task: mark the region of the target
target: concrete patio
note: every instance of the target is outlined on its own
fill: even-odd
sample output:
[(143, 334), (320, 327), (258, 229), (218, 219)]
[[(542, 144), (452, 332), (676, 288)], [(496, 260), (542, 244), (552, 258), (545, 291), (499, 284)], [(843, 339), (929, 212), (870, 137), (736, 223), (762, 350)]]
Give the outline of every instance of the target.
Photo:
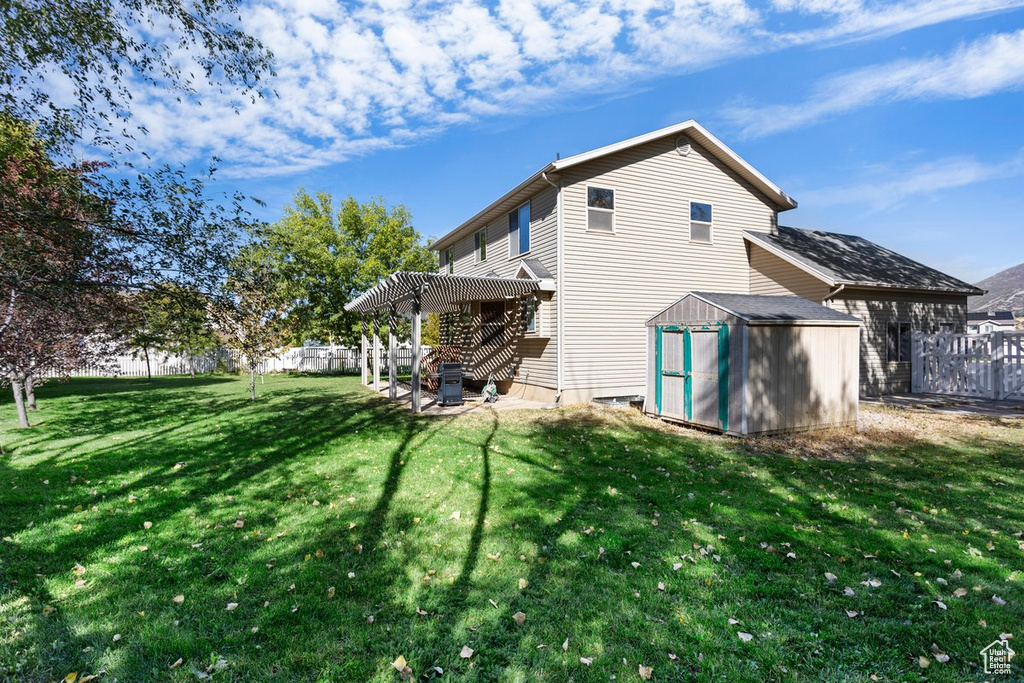
[(927, 393), (914, 393), (912, 394), (900, 394), (872, 397), (861, 397), (861, 402), (866, 404), (942, 413), (954, 413), (1004, 418), (1024, 418), (1024, 402), (1004, 400), (1002, 401), (980, 398)]
[[(421, 413), (429, 415), (459, 415), (490, 410), (499, 411), (505, 411), (531, 409), (535, 410), (556, 408), (556, 405), (527, 400), (507, 395), (499, 395), (498, 401), (494, 403), (487, 403), (479, 396), (464, 398), (464, 403), (460, 405), (443, 406), (438, 404), (436, 395), (432, 392), (422, 391)], [(396, 402), (404, 408), (412, 409), (412, 394), (410, 385), (398, 382)], [(387, 398), (389, 394), (389, 387), (385, 384), (378, 393), (383, 397)]]

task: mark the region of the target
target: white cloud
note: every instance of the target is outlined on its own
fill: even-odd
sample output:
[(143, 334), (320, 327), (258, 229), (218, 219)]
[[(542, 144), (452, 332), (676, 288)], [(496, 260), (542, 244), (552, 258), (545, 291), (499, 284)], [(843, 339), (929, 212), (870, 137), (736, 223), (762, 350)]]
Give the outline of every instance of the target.
[[(224, 172), (236, 175), (276, 175), (308, 170), (391, 146), (406, 144), (461, 122), (564, 106), (578, 93), (615, 94), (662, 75), (696, 71), (718, 63), (795, 45), (861, 38), (874, 33), (987, 12), (1007, 4), (990, 0), (915, 0), (874, 4), (855, 0), (776, 0), (774, 7), (755, 9), (744, 0), (578, 0), (500, 0), (496, 5), (480, 0), (367, 0), (361, 3), (330, 0), (251, 0), (243, 13), (244, 29), (261, 39), (276, 55), (278, 75), (272, 86), (278, 95), (250, 104), (212, 88), (201, 88), (195, 97), (178, 101), (159, 88), (139, 85), (133, 104), (134, 115), (151, 133), (139, 144), (156, 159), (186, 161), (216, 154), (225, 161)], [(812, 27), (800, 32), (774, 32), (772, 25), (793, 15)], [(1007, 79), (993, 71), (979, 88), (999, 89)], [(843, 106), (825, 90), (820, 116)], [(881, 85), (866, 94), (877, 99), (889, 96)], [(1009, 51), (1017, 42), (998, 48)], [(791, 118), (800, 112), (783, 110)]]
[(741, 133), (746, 136), (762, 136), (807, 125), (829, 116), (891, 101), (976, 98), (1009, 89), (1024, 87), (1024, 30), (1016, 32), (991, 35), (960, 47), (948, 56), (902, 61), (859, 69), (819, 84), (807, 100), (796, 104), (776, 105), (757, 108), (735, 108), (726, 112), (727, 117), (741, 127)]
[(806, 204), (820, 206), (857, 206), (865, 208), (868, 213), (886, 210), (902, 205), (911, 197), (922, 196), (934, 196), (945, 191), (993, 180), (1024, 176), (1024, 150), (1020, 150), (1014, 157), (996, 162), (985, 162), (970, 156), (953, 156), (922, 163), (909, 168), (885, 167), (876, 166), (864, 170), (865, 181), (842, 186), (804, 192), (800, 195)]

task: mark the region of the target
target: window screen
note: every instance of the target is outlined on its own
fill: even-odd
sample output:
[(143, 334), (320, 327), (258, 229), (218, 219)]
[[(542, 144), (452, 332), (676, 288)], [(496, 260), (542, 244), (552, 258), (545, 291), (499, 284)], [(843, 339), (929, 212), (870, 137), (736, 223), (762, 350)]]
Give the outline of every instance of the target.
[(710, 204), (698, 202), (690, 202), (690, 242), (712, 242), (712, 207)]
[(588, 220), (587, 229), (592, 231), (609, 232), (614, 232), (614, 190), (606, 188), (594, 187), (587, 187)]
[(526, 332), (535, 332), (536, 328), (537, 302), (536, 297), (531, 295), (526, 298), (524, 302), (523, 313), (523, 325)]

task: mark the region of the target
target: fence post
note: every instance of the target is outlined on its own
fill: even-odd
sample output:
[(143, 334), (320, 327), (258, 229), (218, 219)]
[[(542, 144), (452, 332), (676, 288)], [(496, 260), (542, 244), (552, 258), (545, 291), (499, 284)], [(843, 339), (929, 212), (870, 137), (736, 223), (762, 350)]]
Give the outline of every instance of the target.
[(992, 386), (991, 397), (995, 400), (1001, 400), (1005, 398), (1004, 389), (1004, 331), (993, 332), (991, 339), (991, 352)]

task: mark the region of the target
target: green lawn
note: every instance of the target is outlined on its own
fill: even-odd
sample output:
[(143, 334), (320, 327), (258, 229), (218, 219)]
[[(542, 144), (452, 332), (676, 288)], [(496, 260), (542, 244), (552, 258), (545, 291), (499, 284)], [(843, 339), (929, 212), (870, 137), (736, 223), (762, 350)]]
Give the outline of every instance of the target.
[[(802, 442), (733, 440), (668, 428), (630, 412), (579, 408), (444, 418), (413, 416), (366, 391), (353, 378), (292, 378), (269, 376), (256, 405), (247, 401), (245, 379), (90, 380), (45, 386), (32, 430), (18, 431), (8, 396), (0, 411), (0, 681), (50, 681), (106, 671), (96, 680), (399, 681), (393, 661), (401, 655), (420, 681), (441, 666), (441, 681), (641, 681), (639, 666), (652, 666), (655, 681), (870, 680), (980, 680), (980, 649), (1024, 623), (1024, 556), (1018, 535), (1024, 528), (1024, 432), (1021, 421), (914, 422), (914, 430), (852, 438), (834, 434), (816, 457), (791, 457)], [(950, 658), (938, 662), (933, 643)]]

